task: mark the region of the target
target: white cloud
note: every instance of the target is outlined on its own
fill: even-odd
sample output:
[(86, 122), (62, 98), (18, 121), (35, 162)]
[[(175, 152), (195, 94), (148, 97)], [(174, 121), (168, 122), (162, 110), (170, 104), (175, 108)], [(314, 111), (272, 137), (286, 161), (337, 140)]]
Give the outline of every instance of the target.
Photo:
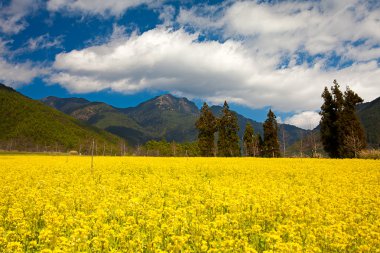
[(29, 62), (17, 63), (12, 62), (7, 58), (11, 58), (14, 56), (14, 52), (9, 50), (8, 44), (10, 44), (13, 42), (10, 40), (2, 40), (0, 37), (0, 82), (12, 87), (16, 88), (22, 85), (28, 84), (35, 78), (42, 75), (46, 75), (48, 73), (47, 69), (46, 69), (38, 64)]
[(223, 43), (214, 41), (207, 41), (199, 42), (197, 34), (190, 34), (182, 30), (173, 31), (165, 28), (157, 28), (141, 34), (114, 40), (99, 46), (95, 46), (57, 55), (54, 64), (55, 73), (50, 78), (50, 82), (59, 83), (64, 86), (72, 92), (79, 93), (109, 89), (126, 93), (133, 93), (147, 89), (166, 90), (191, 97), (196, 97), (215, 103), (219, 103), (225, 100), (252, 107), (259, 108), (270, 105), (277, 111), (291, 111), (318, 110), (322, 101), (320, 95), (324, 86), (331, 86), (332, 80), (337, 79), (341, 86), (349, 85), (355, 91), (368, 101), (377, 97), (380, 92), (378, 81), (380, 77), (380, 70), (376, 61), (357, 63), (341, 70), (335, 69), (325, 70), (324, 60), (316, 60), (314, 65), (310, 67), (306, 64), (289, 66), (283, 69), (277, 69), (278, 59), (265, 57), (259, 52), (255, 52), (245, 43), (229, 39)]
[(67, 10), (70, 12), (81, 12), (90, 14), (109, 15), (113, 15), (118, 16), (122, 14), (122, 13), (129, 8), (136, 7), (142, 4), (152, 4), (156, 2), (156, 0), (49, 0), (47, 3), (48, 10), (53, 11)]
[(47, 71), (37, 66), (34, 66), (30, 63), (21, 63), (17, 64), (11, 63), (4, 59), (0, 57), (0, 81), (7, 85), (15, 88), (29, 83), (35, 78), (42, 75), (47, 74)]
[[(57, 55), (54, 67), (61, 72), (53, 78), (61, 78), (66, 85), (70, 83), (69, 76), (74, 79), (73, 85), (79, 80), (98, 80), (102, 82), (109, 88), (123, 92), (133, 92), (145, 89), (161, 89), (178, 90), (187, 93), (200, 92), (197, 96), (202, 96), (202, 90), (218, 93), (212, 87), (213, 82), (219, 83), (220, 90), (228, 88), (231, 82), (249, 74), (250, 59), (245, 57), (240, 44), (232, 41), (221, 44), (214, 42), (196, 42), (197, 35), (187, 33), (182, 30), (174, 31), (159, 28), (149, 31), (139, 36), (134, 35), (122, 41), (111, 42), (100, 46), (91, 47), (80, 51), (74, 51)], [(86, 85), (76, 85), (76, 91), (85, 90), (92, 86)]]
[(5, 5), (4, 3), (0, 3), (0, 32), (7, 34), (16, 34), (23, 30), (27, 25), (25, 18), (27, 15), (38, 9), (41, 3), (40, 0), (11, 0), (9, 4)]
[(285, 119), (284, 123), (297, 126), (298, 127), (305, 129), (313, 129), (319, 124), (321, 116), (316, 112), (314, 111), (305, 111), (300, 113), (299, 113)]
[[(282, 1), (276, 4), (260, 3), (253, 1), (238, 1), (224, 8), (223, 13), (218, 10), (214, 16), (212, 12), (207, 15), (203, 15), (200, 6), (182, 10), (177, 21), (183, 25), (190, 25), (202, 30), (220, 30), (225, 38), (235, 37), (239, 39), (243, 38), (253, 51), (259, 51), (264, 55), (277, 57), (284, 54), (291, 56), (301, 49), (312, 55), (319, 54), (324, 54), (336, 51), (342, 54), (352, 47), (352, 43), (360, 39), (372, 40), (374, 46), (380, 44), (380, 8), (371, 8), (369, 2), (357, 0), (331, 0), (327, 1), (306, 1), (302, 2), (290, 1)], [(362, 50), (345, 56), (355, 60), (371, 60), (379, 56), (376, 52), (369, 54)]]
[(187, 25), (192, 27), (198, 30), (209, 29), (218, 29), (224, 26), (223, 11), (229, 3), (226, 1), (219, 5), (214, 6), (206, 5), (197, 5), (192, 7), (191, 9), (181, 8), (178, 16), (176, 21), (182, 25)]
[(58, 48), (62, 47), (63, 40), (63, 36), (59, 36), (52, 38), (49, 34), (45, 34), (34, 38), (30, 38), (26, 43), (26, 47), (27, 47), (29, 51), (33, 51), (37, 50), (50, 48), (54, 47)]
[(174, 19), (175, 13), (175, 9), (173, 6), (169, 5), (166, 5), (162, 7), (160, 11), (159, 18), (162, 21), (164, 26), (168, 27), (172, 26)]

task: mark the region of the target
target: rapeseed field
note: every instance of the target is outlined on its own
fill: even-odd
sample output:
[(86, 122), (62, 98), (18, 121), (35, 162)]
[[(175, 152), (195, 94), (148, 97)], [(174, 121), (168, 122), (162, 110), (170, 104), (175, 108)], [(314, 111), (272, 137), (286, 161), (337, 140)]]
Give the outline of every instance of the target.
[(306, 252), (380, 252), (380, 161), (370, 160), (287, 159), (234, 158), (159, 158), (137, 157), (95, 157), (93, 173), (90, 168), (91, 157), (57, 156), (0, 156), (0, 252)]

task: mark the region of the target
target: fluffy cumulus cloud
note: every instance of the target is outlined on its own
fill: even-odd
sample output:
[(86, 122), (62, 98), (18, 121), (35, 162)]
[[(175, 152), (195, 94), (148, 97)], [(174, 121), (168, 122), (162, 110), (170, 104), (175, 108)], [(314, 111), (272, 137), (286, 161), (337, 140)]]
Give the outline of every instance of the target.
[(265, 57), (259, 52), (252, 52), (251, 48), (243, 42), (230, 39), (224, 42), (208, 41), (198, 41), (198, 34), (189, 33), (183, 30), (172, 30), (164, 28), (157, 28), (139, 35), (135, 35), (96, 46), (57, 55), (54, 65), (56, 72), (50, 77), (50, 82), (59, 83), (73, 92), (79, 93), (109, 89), (126, 93), (133, 93), (146, 89), (167, 90), (188, 96), (200, 98), (217, 104), (225, 100), (257, 108), (270, 105), (276, 110), (287, 111), (317, 110), (321, 103), (320, 95), (325, 85), (329, 86), (333, 79), (337, 79), (343, 86), (347, 84), (353, 89), (367, 99), (375, 98), (379, 91), (380, 70), (376, 61), (354, 64), (348, 68), (326, 70), (322, 59), (311, 66), (304, 64), (279, 68), (277, 59)]
[(90, 14), (109, 15), (119, 15), (129, 8), (135, 7), (144, 4), (153, 4), (157, 0), (49, 0), (47, 3), (48, 10), (53, 11), (57, 11), (66, 10), (70, 11), (86, 13)]
[(33, 63), (29, 61), (23, 63), (19, 63), (11, 61), (10, 59), (15, 52), (9, 51), (9, 45), (13, 42), (9, 40), (2, 40), (0, 37), (0, 82), (13, 87), (16, 88), (22, 85), (29, 84), (35, 78), (44, 75), (48, 74), (48, 70), (45, 68), (38, 65), (40, 64)]
[[(173, 31), (169, 29), (157, 28), (140, 35), (134, 35), (123, 40), (119, 38), (104, 45), (91, 47), (86, 49), (57, 55), (54, 66), (59, 71), (52, 79), (68, 86), (75, 91), (82, 92), (107, 88), (128, 93), (139, 91), (143, 89), (158, 89), (177, 90), (184, 93), (202, 97), (203, 92), (216, 95), (230, 89), (230, 84), (235, 81), (248, 85), (246, 78), (251, 71), (250, 67), (254, 64), (252, 60), (245, 56), (244, 49), (241, 44), (233, 41), (228, 41), (222, 44), (213, 41), (197, 42), (197, 34), (189, 34), (182, 30)], [(97, 81), (103, 85), (91, 85)], [(213, 83), (219, 84), (216, 91)]]
[(304, 129), (312, 129), (319, 124), (321, 116), (316, 112), (314, 111), (306, 111), (294, 115), (285, 119), (284, 123), (297, 126)]
[(29, 83), (35, 78), (42, 75), (47, 74), (46, 70), (42, 68), (34, 66), (30, 63), (13, 63), (9, 62), (3, 58), (0, 57), (0, 82), (4, 83), (15, 88), (19, 87), (20, 85), (24, 85)]

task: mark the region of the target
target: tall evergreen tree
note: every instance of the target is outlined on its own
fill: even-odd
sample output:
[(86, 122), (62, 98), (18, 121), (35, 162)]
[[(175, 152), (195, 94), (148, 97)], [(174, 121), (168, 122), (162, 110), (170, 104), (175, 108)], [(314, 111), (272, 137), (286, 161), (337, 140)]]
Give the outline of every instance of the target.
[(214, 135), (217, 129), (216, 120), (215, 116), (213, 114), (207, 104), (208, 103), (204, 103), (202, 107), (200, 112), (200, 116), (196, 123), (196, 127), (198, 130), (198, 144), (200, 151), (201, 156), (214, 156)]
[(236, 114), (230, 111), (227, 103), (225, 100), (223, 108), (222, 115), (218, 122), (219, 137), (218, 140), (218, 155), (221, 156), (231, 157), (234, 156), (240, 156), (240, 152), (238, 132), (239, 130), (238, 122)]
[(260, 136), (255, 134), (254, 131), (253, 126), (248, 122), (247, 121), (243, 138), (244, 144), (244, 151), (246, 156), (257, 156), (259, 152), (259, 147), (260, 139), (259, 141)]
[(340, 133), (342, 142), (339, 148), (339, 152), (341, 157), (346, 157), (348, 158), (357, 157), (357, 152), (366, 147), (366, 142), (364, 130), (362, 125), (356, 114), (356, 108), (357, 104), (362, 103), (363, 99), (357, 94), (347, 87), (347, 88), (344, 94), (344, 101), (342, 113), (339, 124), (341, 127)]
[(359, 120), (356, 115), (356, 105), (364, 101), (358, 95), (348, 88), (344, 94), (339, 90), (339, 85), (335, 79), (331, 88), (331, 94), (328, 90), (326, 86), (322, 95), (324, 101), (320, 113), (321, 117), (320, 126), (321, 126), (320, 130), (323, 147), (330, 157), (335, 158), (356, 157), (358, 151), (366, 146), (365, 136), (363, 128)]
[(264, 133), (263, 148), (262, 152), (265, 157), (279, 157), (280, 155), (279, 143), (278, 138), (278, 127), (275, 114), (270, 110), (269, 110), (266, 121), (264, 122), (263, 127)]
[(246, 156), (253, 156), (254, 150), (254, 130), (252, 126), (249, 122), (247, 122), (243, 138), (244, 144), (244, 151)]
[(322, 93), (322, 97), (324, 100), (323, 106), (322, 104), (321, 109), (320, 116), (321, 114), (320, 128), (321, 138), (324, 149), (329, 156), (334, 158), (339, 157), (338, 150), (339, 143), (338, 136), (338, 128), (337, 123), (338, 116), (337, 107), (333, 96), (325, 86), (324, 92)]

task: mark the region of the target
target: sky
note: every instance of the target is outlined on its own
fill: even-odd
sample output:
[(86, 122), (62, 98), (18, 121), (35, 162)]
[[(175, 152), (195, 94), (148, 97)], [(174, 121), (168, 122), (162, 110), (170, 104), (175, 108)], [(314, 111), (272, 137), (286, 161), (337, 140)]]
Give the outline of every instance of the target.
[(221, 104), (227, 99), (231, 108), (244, 115), (258, 121), (264, 121), (269, 108), (275, 111), (279, 122), (291, 124), (307, 129), (315, 128), (320, 118), (318, 114), (322, 101), (321, 94), (325, 86), (330, 87), (336, 78), (343, 91), (348, 86), (368, 102), (380, 96), (380, 0), (339, 0), (303, 1), (259, 0), (255, 1), (123, 0), (0, 0), (0, 81), (35, 99), (39, 99), (51, 95), (61, 97), (83, 97), (93, 101), (102, 101), (118, 107), (129, 107), (161, 94), (168, 93), (189, 98), (199, 106), (205, 101), (210, 104)]

